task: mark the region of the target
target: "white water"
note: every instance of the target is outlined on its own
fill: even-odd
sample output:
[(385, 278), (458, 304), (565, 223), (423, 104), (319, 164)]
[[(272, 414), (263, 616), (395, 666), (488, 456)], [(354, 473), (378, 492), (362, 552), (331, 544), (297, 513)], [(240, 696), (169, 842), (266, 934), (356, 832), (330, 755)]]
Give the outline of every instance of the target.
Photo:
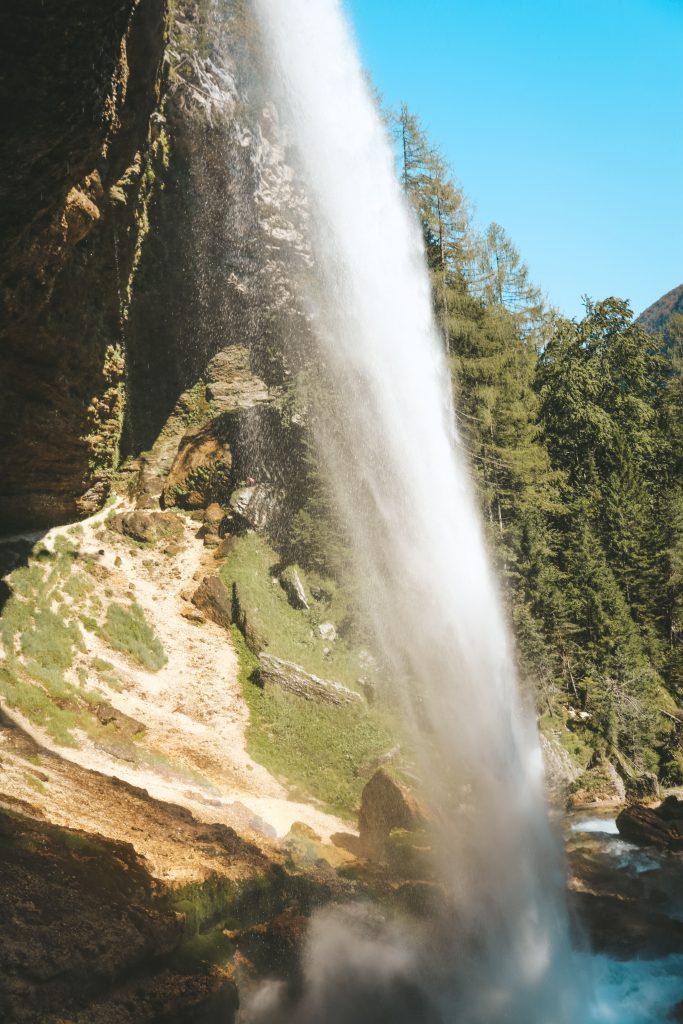
[(330, 425), (321, 427), (321, 449), (330, 471), (339, 509), (352, 536), (366, 608), (389, 666), (388, 697), (411, 722), (429, 797), (444, 812), (438, 826), (439, 870), (453, 894), (456, 910), (440, 936), (439, 1010), (444, 1020), (467, 1024), (586, 1024), (581, 977), (571, 950), (563, 901), (563, 869), (547, 821), (542, 792), (542, 759), (532, 719), (521, 706), (509, 640), (467, 474), (458, 453), (448, 373), (432, 313), (430, 290), (419, 231), (398, 185), (390, 147), (366, 85), (350, 30), (338, 0), (253, 0), (263, 34), (281, 120), (311, 204), (315, 280), (306, 284), (306, 302), (319, 339), (321, 368), (331, 382)]

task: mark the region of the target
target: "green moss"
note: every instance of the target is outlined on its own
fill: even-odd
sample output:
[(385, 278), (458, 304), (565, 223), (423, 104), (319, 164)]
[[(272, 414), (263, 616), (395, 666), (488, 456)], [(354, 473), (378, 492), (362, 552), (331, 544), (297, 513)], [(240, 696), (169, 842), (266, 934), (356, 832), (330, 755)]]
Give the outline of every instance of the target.
[(579, 768), (584, 769), (589, 762), (595, 750), (595, 746), (591, 741), (592, 735), (588, 727), (578, 720), (574, 722), (567, 722), (564, 717), (556, 714), (552, 716), (546, 714), (540, 720), (539, 727), (542, 732), (560, 744), (569, 755), (574, 765)]
[(153, 671), (158, 671), (166, 664), (167, 658), (162, 645), (151, 626), (147, 623), (143, 611), (137, 603), (126, 605), (112, 603), (108, 607), (104, 623), (100, 628), (100, 634), (112, 648), (126, 654), (143, 667)]
[(379, 713), (361, 706), (336, 707), (305, 700), (274, 687), (263, 690), (256, 682), (258, 661), (248, 648), (239, 630), (233, 626), (233, 641), (238, 657), (242, 690), (250, 711), (250, 721), (247, 733), (247, 749), (252, 757), (276, 775), (285, 779), (302, 795), (312, 795), (333, 812), (348, 816), (356, 813), (362, 790), (381, 755), (395, 744), (390, 729)]

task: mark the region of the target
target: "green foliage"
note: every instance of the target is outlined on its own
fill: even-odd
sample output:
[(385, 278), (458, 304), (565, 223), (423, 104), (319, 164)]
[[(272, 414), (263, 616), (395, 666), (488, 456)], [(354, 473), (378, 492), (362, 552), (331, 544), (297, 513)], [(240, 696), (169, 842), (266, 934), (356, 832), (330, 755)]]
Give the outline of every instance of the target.
[(569, 704), (592, 715), (580, 741), (602, 752), (617, 751), (641, 767), (661, 763), (672, 778), (679, 762), (679, 730), (665, 726), (673, 712), (662, 705), (663, 683), (670, 699), (683, 700), (683, 317), (673, 317), (664, 340), (634, 322), (628, 303), (615, 298), (586, 303), (586, 316), (579, 322), (564, 320), (545, 308), (513, 244), (497, 224), (480, 236), (471, 225), (467, 201), (439, 153), (431, 146), (418, 120), (404, 107), (393, 118), (399, 176), (421, 223), (432, 281), (434, 305), (451, 363), (460, 443), (470, 461), (493, 553), (504, 580), (524, 680), (536, 680), (538, 708), (555, 723), (567, 720)]
[(167, 658), (162, 645), (153, 629), (145, 619), (143, 610), (135, 602), (127, 606), (113, 602), (107, 609), (104, 623), (100, 628), (101, 635), (112, 648), (126, 654), (143, 667), (152, 671), (158, 671), (166, 664)]

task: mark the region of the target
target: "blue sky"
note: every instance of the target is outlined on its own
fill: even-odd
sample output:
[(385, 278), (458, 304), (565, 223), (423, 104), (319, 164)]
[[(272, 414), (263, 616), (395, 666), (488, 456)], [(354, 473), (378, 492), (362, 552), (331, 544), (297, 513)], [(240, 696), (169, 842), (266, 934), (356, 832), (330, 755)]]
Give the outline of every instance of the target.
[(393, 106), (405, 100), (447, 158), (473, 204), (480, 226), (496, 219), (507, 230), (548, 299), (569, 317), (582, 315), (581, 294), (598, 299), (614, 294), (630, 300), (636, 313), (683, 280), (683, 0), (346, 0), (364, 61), (386, 102)]

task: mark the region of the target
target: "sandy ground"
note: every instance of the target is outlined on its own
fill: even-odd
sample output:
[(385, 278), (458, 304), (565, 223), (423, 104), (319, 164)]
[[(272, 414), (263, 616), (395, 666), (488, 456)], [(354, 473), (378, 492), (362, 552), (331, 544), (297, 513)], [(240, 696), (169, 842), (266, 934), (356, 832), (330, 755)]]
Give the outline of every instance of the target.
[[(41, 732), (23, 720), (18, 723), (40, 744), (69, 762), (145, 789), (153, 798), (187, 807), (200, 820), (228, 824), (243, 832), (252, 828), (283, 837), (295, 821), (304, 822), (325, 840), (334, 832), (349, 830), (348, 824), (314, 806), (289, 799), (285, 787), (246, 753), (248, 712), (237, 677), (237, 659), (227, 631), (200, 616), (188, 600), (203, 577), (218, 570), (213, 554), (196, 536), (197, 524), (186, 518), (180, 552), (170, 557), (157, 547), (138, 547), (103, 526), (109, 509), (80, 524), (84, 533), (76, 540), (82, 555), (92, 554), (105, 570), (106, 584), (114, 600), (128, 595), (136, 600), (155, 629), (169, 660), (159, 672), (147, 672), (88, 632), (84, 635), (89, 652), (113, 664), (125, 690), (107, 692), (107, 700), (117, 709), (145, 725), (144, 749), (162, 755), (159, 765), (135, 765), (96, 746), (84, 735), (79, 749), (57, 747)], [(69, 526), (54, 529), (42, 539), (50, 547), (59, 534), (68, 534)]]

